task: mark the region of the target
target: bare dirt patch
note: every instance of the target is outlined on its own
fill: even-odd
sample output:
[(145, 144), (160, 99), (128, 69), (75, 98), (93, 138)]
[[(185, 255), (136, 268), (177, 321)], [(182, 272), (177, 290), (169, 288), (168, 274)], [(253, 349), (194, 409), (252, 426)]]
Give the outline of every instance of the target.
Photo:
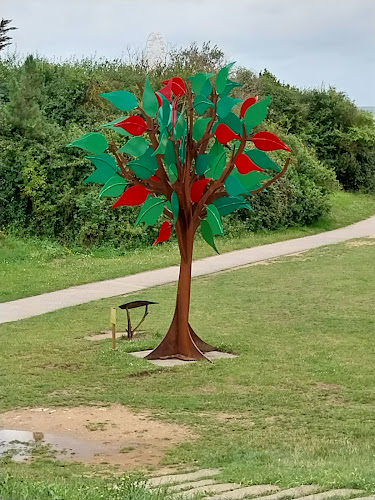
[[(117, 404), (105, 407), (90, 407), (19, 409), (4, 413), (0, 416), (1, 428), (30, 431), (36, 433), (59, 436), (62, 443), (64, 435), (70, 444), (65, 449), (64, 459), (76, 460), (90, 464), (98, 464), (103, 463), (118, 464), (127, 468), (157, 465), (168, 449), (182, 442), (193, 438), (192, 432), (186, 427), (152, 419), (148, 413), (135, 413), (123, 406)], [(90, 454), (86, 451), (94, 448), (95, 444), (95, 452)], [(61, 447), (56, 447), (56, 451), (62, 451)], [(74, 438), (80, 446), (74, 445)]]
[(375, 238), (373, 237), (369, 237), (365, 239), (359, 239), (353, 240), (346, 242), (346, 246), (352, 247), (371, 246), (375, 245)]
[[(112, 338), (112, 330), (104, 330), (99, 333), (94, 333), (84, 337), (86, 341), (87, 340), (92, 341), (97, 341), (104, 340)], [(149, 332), (143, 331), (137, 331), (132, 335), (134, 335), (132, 340), (143, 339), (151, 338), (152, 336)], [(116, 339), (122, 341), (129, 341), (126, 331), (117, 331), (116, 334)]]

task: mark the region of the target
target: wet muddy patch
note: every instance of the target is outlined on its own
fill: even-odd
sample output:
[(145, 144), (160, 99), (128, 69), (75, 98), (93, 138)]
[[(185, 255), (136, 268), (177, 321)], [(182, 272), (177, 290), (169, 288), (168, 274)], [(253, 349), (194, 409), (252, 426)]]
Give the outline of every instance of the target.
[(136, 413), (121, 405), (113, 405), (105, 407), (44, 408), (14, 410), (0, 415), (0, 456), (8, 455), (17, 461), (26, 461), (42, 453), (59, 459), (80, 461), (89, 464), (111, 463), (133, 468), (148, 465), (157, 465), (168, 449), (193, 437), (193, 433), (186, 427), (152, 419), (148, 413)]
[(93, 443), (68, 434), (62, 434), (46, 433), (38, 431), (31, 431), (8, 429), (0, 429), (0, 456), (8, 456), (17, 462), (23, 462), (37, 456), (47, 456), (51, 458), (66, 459), (87, 459), (100, 453), (105, 451), (105, 447), (99, 443)]

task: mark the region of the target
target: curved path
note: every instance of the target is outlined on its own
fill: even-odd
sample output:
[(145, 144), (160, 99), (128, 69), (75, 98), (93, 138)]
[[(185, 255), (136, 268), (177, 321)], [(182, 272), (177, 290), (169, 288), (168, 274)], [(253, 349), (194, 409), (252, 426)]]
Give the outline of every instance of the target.
[[(173, 282), (178, 279), (179, 266), (172, 266), (167, 268), (159, 269), (113, 279), (76, 286), (65, 289), (0, 304), (0, 323), (10, 322), (42, 314), (63, 308), (77, 305), (104, 298), (122, 295)], [(356, 238), (375, 235), (375, 216), (366, 220), (338, 229), (300, 238), (230, 252), (219, 255), (198, 260), (193, 263), (193, 277), (219, 272), (268, 259), (295, 253)]]

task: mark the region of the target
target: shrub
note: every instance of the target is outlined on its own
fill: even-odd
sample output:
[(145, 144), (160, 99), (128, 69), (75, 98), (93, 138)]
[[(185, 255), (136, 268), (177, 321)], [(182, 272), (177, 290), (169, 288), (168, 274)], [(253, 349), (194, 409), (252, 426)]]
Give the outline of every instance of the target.
[[(99, 97), (99, 93), (124, 88), (138, 93), (137, 83), (145, 80), (145, 64), (141, 59), (134, 62), (85, 60), (56, 63), (37, 58), (29, 57), (23, 62), (13, 58), (0, 61), (0, 229), (5, 228), (19, 234), (55, 238), (64, 243), (84, 246), (107, 243), (132, 248), (153, 242), (156, 229), (139, 230), (133, 226), (138, 209), (107, 210), (111, 200), (98, 198), (98, 186), (82, 186), (82, 181), (92, 170), (91, 164), (72, 149), (67, 148), (66, 144), (88, 131), (100, 129), (100, 125), (119, 116), (118, 111), (107, 101)], [(335, 171), (346, 189), (375, 189), (374, 159), (375, 135), (373, 121), (367, 114), (359, 112), (344, 96), (334, 91), (302, 91), (280, 83), (273, 75), (265, 71), (259, 76), (244, 68), (238, 68), (236, 78), (245, 84), (237, 90), (239, 95), (244, 92), (264, 95), (271, 93), (273, 98), (268, 125), (270, 130), (276, 132), (293, 149), (293, 163), (286, 177), (271, 187), (269, 191), (253, 198), (254, 211), (249, 214), (238, 212), (228, 219), (226, 231), (232, 234), (239, 230), (254, 230), (310, 223), (329, 210), (328, 193), (335, 188)], [(202, 48), (193, 45), (187, 49), (174, 51), (168, 64), (149, 70), (152, 83), (156, 89), (162, 79), (177, 73), (184, 77), (196, 71), (215, 71), (223, 62), (224, 53), (206, 43)]]

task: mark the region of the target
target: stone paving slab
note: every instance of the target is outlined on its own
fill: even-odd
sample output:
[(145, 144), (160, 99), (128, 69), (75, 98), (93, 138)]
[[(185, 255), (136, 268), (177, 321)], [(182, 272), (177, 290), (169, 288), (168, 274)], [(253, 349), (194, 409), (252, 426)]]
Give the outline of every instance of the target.
[[(182, 360), (177, 358), (173, 358), (169, 359), (165, 359), (147, 360), (151, 363), (158, 366), (168, 367), (175, 366), (182, 366), (190, 363), (195, 361)], [(233, 354), (219, 351), (212, 351), (210, 352), (206, 352), (205, 355), (209, 360), (224, 358), (234, 358), (239, 356)], [(148, 354), (152, 352), (152, 350), (144, 350), (142, 351), (138, 351), (127, 353), (138, 358), (145, 358)]]
[(193, 472), (181, 474), (167, 475), (162, 476), (154, 477), (148, 480), (147, 485), (152, 487), (157, 486), (161, 486), (178, 483), (182, 483), (186, 481), (190, 482), (196, 480), (200, 479), (214, 476), (220, 473), (220, 469), (202, 469)]
[(238, 500), (243, 499), (247, 497), (261, 495), (272, 492), (278, 491), (280, 488), (275, 485), (255, 485), (241, 488), (205, 498), (205, 500)]
[[(167, 268), (144, 272), (133, 275), (71, 287), (66, 289), (12, 301), (0, 304), (0, 323), (10, 322), (46, 313), (63, 308), (77, 305), (100, 299), (123, 295), (176, 281), (178, 278), (179, 266), (172, 266)], [(368, 219), (346, 227), (313, 235), (246, 249), (229, 252), (221, 255), (205, 258), (194, 262), (192, 273), (193, 277), (214, 273), (285, 255), (296, 253), (310, 249), (341, 242), (351, 239), (375, 235), (375, 216)]]
[(226, 492), (229, 491), (234, 490), (237, 488), (241, 488), (241, 484), (231, 483), (218, 483), (208, 486), (202, 486), (191, 489), (180, 493), (180, 497), (184, 498), (188, 498), (195, 495), (205, 493), (209, 494)]
[[(108, 330), (95, 334), (90, 335), (83, 337), (86, 339), (84, 340), (94, 341), (98, 341), (112, 338), (112, 333), (110, 330)], [(127, 337), (127, 332), (123, 331), (124, 332), (120, 331), (116, 332), (116, 339), (120, 340), (125, 337)]]
[(280, 500), (299, 497), (322, 490), (322, 487), (318, 485), (302, 485), (300, 486), (294, 487), (284, 490), (278, 492), (270, 495), (263, 496), (252, 499), (254, 500)]
[(294, 500), (324, 500), (332, 498), (341, 497), (352, 497), (353, 499), (353, 495), (359, 495), (363, 492), (361, 490), (349, 489), (333, 489), (335, 490), (331, 490), (319, 493), (306, 496), (302, 496)]
[(240, 500), (250, 498), (254, 500), (327, 500), (336, 498), (340, 498), (354, 500), (375, 500), (375, 496), (359, 497), (363, 491), (356, 489), (350, 489), (346, 488), (329, 490), (319, 485), (314, 484), (310, 485), (302, 485), (286, 489), (282, 489), (275, 485), (255, 485), (244, 487), (236, 483), (221, 483), (214, 477), (221, 472), (220, 469), (202, 469), (190, 473), (166, 475), (152, 478), (148, 480), (148, 486), (152, 488), (163, 486), (167, 486), (169, 492), (176, 492), (176, 499), (188, 499), (197, 495), (206, 500)]
[(204, 479), (202, 480), (195, 481), (174, 485), (169, 487), (168, 490), (171, 491), (175, 492), (179, 492), (197, 487), (204, 486), (213, 485), (211, 484), (216, 484), (214, 480), (210, 479)]

